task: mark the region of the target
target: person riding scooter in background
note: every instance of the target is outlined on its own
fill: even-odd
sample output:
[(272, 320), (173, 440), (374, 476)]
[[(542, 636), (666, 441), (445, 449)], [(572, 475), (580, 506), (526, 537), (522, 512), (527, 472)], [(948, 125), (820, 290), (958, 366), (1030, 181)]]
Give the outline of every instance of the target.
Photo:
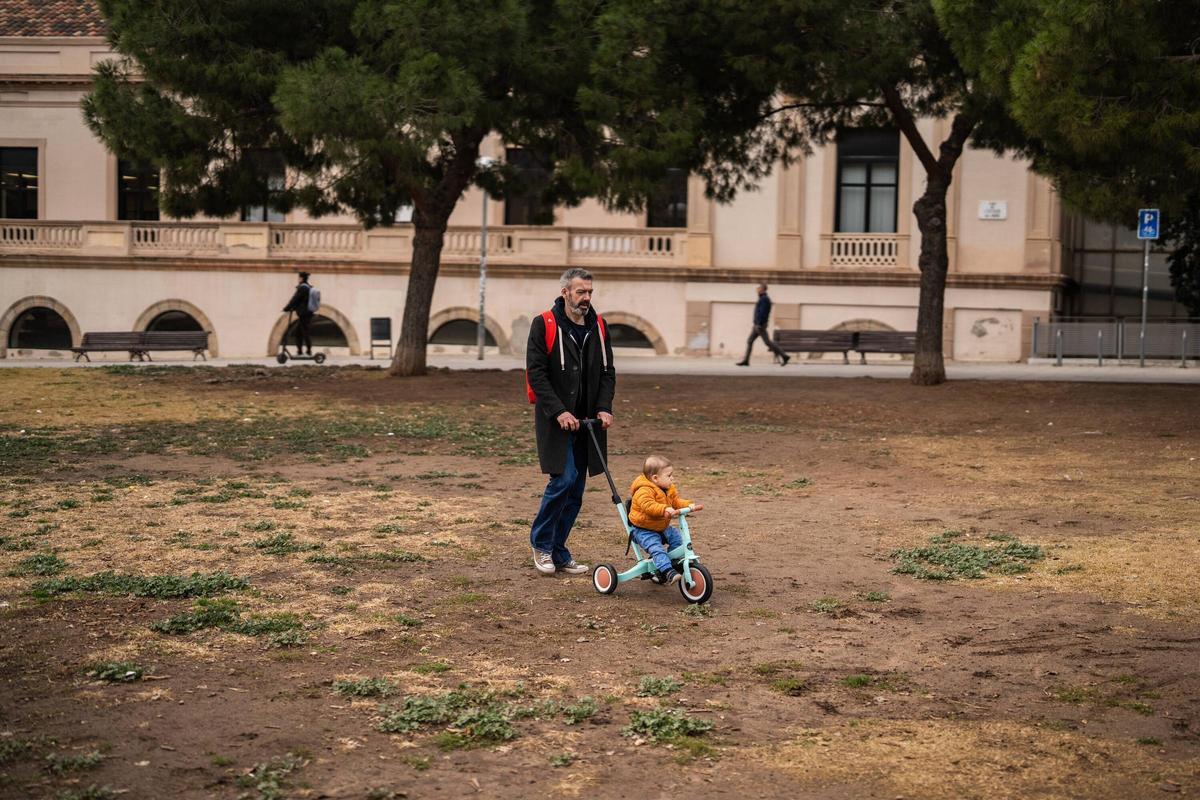
[(306, 354), (312, 356), (312, 345), (309, 328), (319, 306), (319, 291), (309, 284), (310, 273), (302, 271), (298, 273), (300, 280), (291, 299), (283, 309), (285, 313), (295, 312), (297, 316), (297, 325), (295, 333), (295, 344), (297, 351), (297, 355)]

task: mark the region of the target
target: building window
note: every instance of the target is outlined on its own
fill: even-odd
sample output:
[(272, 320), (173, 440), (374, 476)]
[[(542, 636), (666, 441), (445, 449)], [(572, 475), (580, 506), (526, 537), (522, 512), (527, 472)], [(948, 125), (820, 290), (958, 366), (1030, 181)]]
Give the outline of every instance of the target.
[(255, 222), (284, 222), (286, 214), (273, 208), (273, 200), (286, 189), (286, 168), (283, 157), (277, 153), (263, 152), (255, 152), (247, 155), (247, 161), (258, 174), (262, 193), (262, 200), (260, 204), (243, 207), (241, 217), (242, 221)]
[(72, 346), (72, 337), (70, 329), (66, 321), (58, 312), (46, 307), (33, 307), (22, 312), (12, 324), (9, 334), (8, 347), (15, 350), (69, 350)]
[(155, 166), (119, 159), (118, 164), (118, 220), (155, 221), (160, 219), (158, 201), (160, 173)]
[[(428, 343), (438, 345), (468, 345), (473, 346), (477, 344), (478, 322), (464, 319), (458, 319), (449, 321), (439, 326), (429, 338)], [(494, 347), (498, 344), (493, 335), (485, 327), (485, 346)]]
[(837, 141), (838, 157), (837, 210), (837, 232), (852, 233), (892, 233), (896, 232), (899, 135), (897, 130), (875, 129), (846, 129), (839, 132)]
[(13, 147), (0, 147), (0, 218), (19, 219), (38, 219), (38, 166), (37, 148)]
[(508, 148), (506, 152), (506, 162), (515, 168), (519, 187), (506, 193), (505, 200), (504, 225), (552, 225), (554, 221), (554, 207), (544, 201), (543, 193), (550, 179), (551, 170), (549, 164), (536, 154), (524, 149)]
[(205, 330), (196, 319), (186, 312), (177, 310), (170, 310), (161, 313), (152, 319), (145, 329), (149, 331), (188, 332), (199, 332)]
[(653, 344), (640, 330), (630, 325), (617, 323), (607, 325), (607, 330), (613, 347), (623, 347), (653, 349)]
[(671, 168), (657, 190), (649, 197), (647, 207), (647, 227), (686, 228), (688, 197), (687, 190), (688, 172), (682, 169)]

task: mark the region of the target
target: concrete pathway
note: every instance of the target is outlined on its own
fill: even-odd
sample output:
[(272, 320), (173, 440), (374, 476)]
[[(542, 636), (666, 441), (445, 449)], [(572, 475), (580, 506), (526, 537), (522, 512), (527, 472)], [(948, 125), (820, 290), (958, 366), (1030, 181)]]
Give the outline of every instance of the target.
[[(1190, 361), (1187, 368), (1180, 368), (1177, 362), (1155, 362), (1141, 369), (1134, 360), (1120, 365), (1110, 362), (1101, 367), (1093, 360), (1068, 362), (1057, 368), (1052, 361), (1038, 359), (1033, 363), (1003, 364), (981, 363), (947, 363), (947, 375), (949, 380), (979, 380), (1200, 384), (1200, 362)], [(731, 359), (658, 356), (620, 357), (618, 371), (627, 374), (722, 376), (748, 375), (776, 377), (862, 378), (908, 380), (912, 363), (897, 360), (864, 365), (853, 363), (847, 365), (834, 360), (793, 360), (786, 368), (773, 364), (764, 357), (749, 367), (737, 367)], [(429, 366), (459, 370), (524, 370), (524, 358), (490, 354), (482, 363), (473, 356), (435, 354), (429, 356)], [(272, 358), (248, 359), (214, 359), (209, 362), (162, 358), (150, 363), (132, 362), (134, 366), (209, 366), (250, 365), (281, 369), (313, 365), (310, 361), (292, 362), (280, 367)], [(64, 359), (38, 359), (12, 358), (0, 359), (0, 368), (89, 368), (131, 363), (116, 357), (79, 363)], [(387, 367), (387, 360), (361, 357), (331, 357), (325, 365), (338, 366), (353, 365)]]

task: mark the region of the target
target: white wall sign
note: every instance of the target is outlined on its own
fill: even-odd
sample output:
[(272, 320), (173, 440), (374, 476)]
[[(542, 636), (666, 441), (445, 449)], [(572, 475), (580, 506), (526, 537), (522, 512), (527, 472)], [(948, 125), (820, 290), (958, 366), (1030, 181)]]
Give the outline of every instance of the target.
[(981, 201), (979, 209), (979, 219), (986, 220), (1003, 220), (1007, 219), (1007, 201)]

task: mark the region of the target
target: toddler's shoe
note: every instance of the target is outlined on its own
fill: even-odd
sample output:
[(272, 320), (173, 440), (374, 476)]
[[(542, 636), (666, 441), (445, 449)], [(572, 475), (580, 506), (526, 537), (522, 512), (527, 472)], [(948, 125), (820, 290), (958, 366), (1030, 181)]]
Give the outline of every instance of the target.
[(580, 564), (573, 560), (572, 560), (567, 563), (558, 567), (557, 569), (568, 574), (583, 574), (589, 571), (589, 565)]
[(671, 569), (661, 575), (661, 582), (665, 585), (673, 585), (678, 583), (683, 579), (679, 572), (674, 569)]

